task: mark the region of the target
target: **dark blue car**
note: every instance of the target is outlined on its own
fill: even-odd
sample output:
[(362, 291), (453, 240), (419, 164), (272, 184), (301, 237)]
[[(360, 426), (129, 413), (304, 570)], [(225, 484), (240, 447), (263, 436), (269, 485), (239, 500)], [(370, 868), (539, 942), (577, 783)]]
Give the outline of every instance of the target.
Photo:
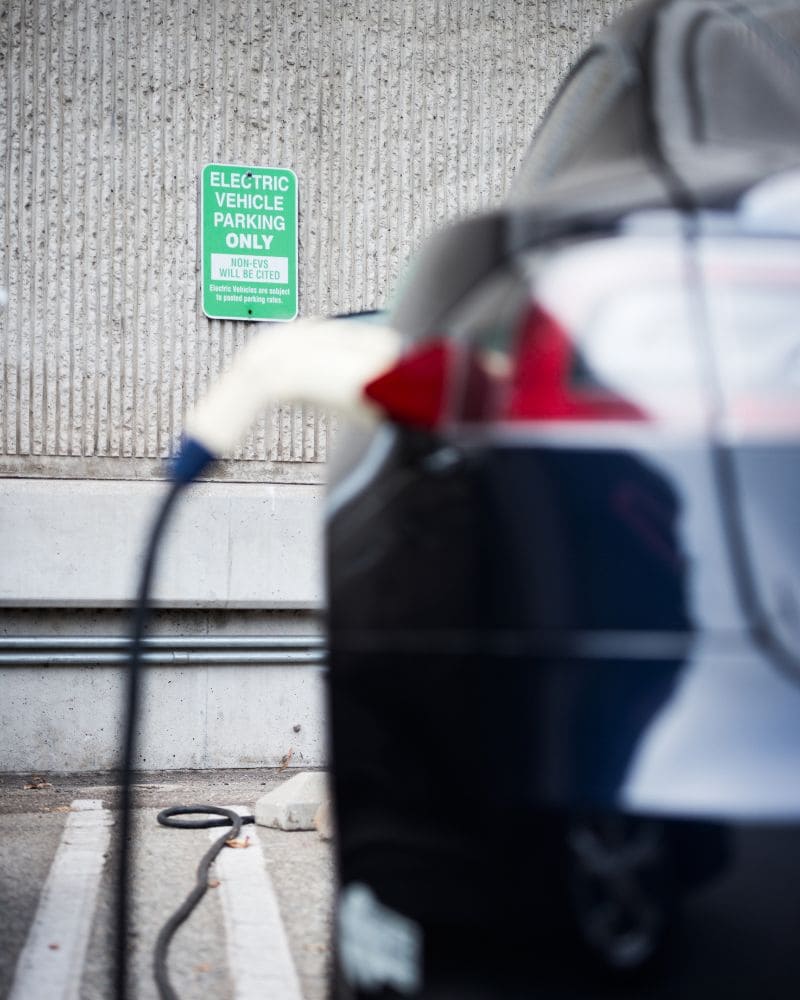
[(597, 42), (568, 80), (532, 147), (509, 205), (438, 234), (421, 254), (389, 318), (409, 344), (398, 366), (366, 389), (390, 417), (332, 483), (329, 505), (330, 707), (340, 881), (334, 997), (789, 998), (800, 992), (800, 175), (800, 13), (795, 3), (648, 3)]

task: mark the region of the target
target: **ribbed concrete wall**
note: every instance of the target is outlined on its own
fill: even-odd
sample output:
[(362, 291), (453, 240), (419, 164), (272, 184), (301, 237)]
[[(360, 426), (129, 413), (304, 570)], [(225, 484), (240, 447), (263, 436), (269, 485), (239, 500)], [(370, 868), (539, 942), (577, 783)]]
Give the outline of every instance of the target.
[[(341, 311), (383, 305), (403, 264), (425, 234), (446, 220), (498, 201), (557, 82), (597, 28), (625, 5), (625, 0), (485, 0), (306, 2), (235, 0), (5, 0), (0, 6), (0, 227), (4, 244), (0, 280), (10, 291), (9, 310), (0, 317), (0, 474), (147, 478), (178, 436), (186, 411), (249, 333), (246, 324), (208, 320), (198, 312), (197, 178), (201, 167), (212, 160), (292, 167), (299, 177), (301, 314)], [(251, 435), (235, 462), (222, 471), (237, 478), (315, 479), (325, 452), (325, 422), (301, 410), (273, 414)]]

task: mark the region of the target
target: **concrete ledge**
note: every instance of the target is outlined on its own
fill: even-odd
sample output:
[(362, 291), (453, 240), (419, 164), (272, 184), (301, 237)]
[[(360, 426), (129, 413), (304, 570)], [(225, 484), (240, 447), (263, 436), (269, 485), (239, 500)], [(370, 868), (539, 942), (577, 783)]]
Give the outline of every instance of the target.
[[(190, 489), (177, 508), (161, 555), (154, 596), (155, 606), (181, 608), (233, 608), (294, 609), (316, 608), (322, 604), (320, 508), (323, 487), (285, 484), (201, 483)], [(130, 604), (135, 593), (138, 568), (149, 526), (166, 485), (157, 482), (0, 479), (0, 521), (3, 525), (4, 551), (0, 566), (0, 607), (123, 607)]]

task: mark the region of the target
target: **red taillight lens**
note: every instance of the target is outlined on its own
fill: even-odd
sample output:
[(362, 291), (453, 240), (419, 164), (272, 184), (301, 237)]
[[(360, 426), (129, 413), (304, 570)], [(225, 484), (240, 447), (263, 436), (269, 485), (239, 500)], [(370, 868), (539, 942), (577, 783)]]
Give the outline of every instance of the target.
[(365, 386), (364, 394), (379, 405), (393, 419), (401, 423), (431, 429), (440, 423), (444, 411), (450, 358), (450, 345), (445, 340), (434, 340), (427, 343), (403, 356), (393, 368)]
[(583, 421), (606, 420), (644, 420), (648, 417), (642, 409), (587, 376), (579, 373), (579, 359), (572, 340), (557, 321), (540, 308), (535, 307), (527, 317), (520, 332), (507, 399), (501, 416), (510, 421)]
[(594, 380), (576, 373), (581, 366), (573, 342), (558, 323), (541, 308), (534, 308), (527, 316), (516, 340), (510, 335), (511, 358), (496, 349), (481, 351), (479, 345), (443, 339), (430, 340), (402, 357), (393, 368), (365, 386), (365, 395), (379, 405), (392, 419), (400, 423), (430, 429), (440, 425), (446, 416), (459, 422), (506, 421), (542, 421), (647, 420), (644, 410)]
[(429, 341), (403, 356), (393, 368), (365, 386), (364, 393), (397, 422), (429, 429), (440, 425), (447, 415), (457, 420), (475, 422), (492, 417), (496, 411), (497, 380), (481, 361), (479, 353), (471, 346), (444, 339)]

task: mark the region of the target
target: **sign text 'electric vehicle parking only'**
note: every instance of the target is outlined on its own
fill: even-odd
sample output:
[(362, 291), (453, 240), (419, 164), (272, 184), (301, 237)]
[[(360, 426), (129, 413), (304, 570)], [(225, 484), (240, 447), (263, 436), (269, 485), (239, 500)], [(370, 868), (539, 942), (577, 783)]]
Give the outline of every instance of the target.
[(298, 308), (297, 251), (297, 177), (289, 169), (222, 164), (207, 164), (201, 173), (201, 212), (202, 224), (201, 279), (203, 312), (210, 318), (248, 320), (288, 321), (296, 317)]

